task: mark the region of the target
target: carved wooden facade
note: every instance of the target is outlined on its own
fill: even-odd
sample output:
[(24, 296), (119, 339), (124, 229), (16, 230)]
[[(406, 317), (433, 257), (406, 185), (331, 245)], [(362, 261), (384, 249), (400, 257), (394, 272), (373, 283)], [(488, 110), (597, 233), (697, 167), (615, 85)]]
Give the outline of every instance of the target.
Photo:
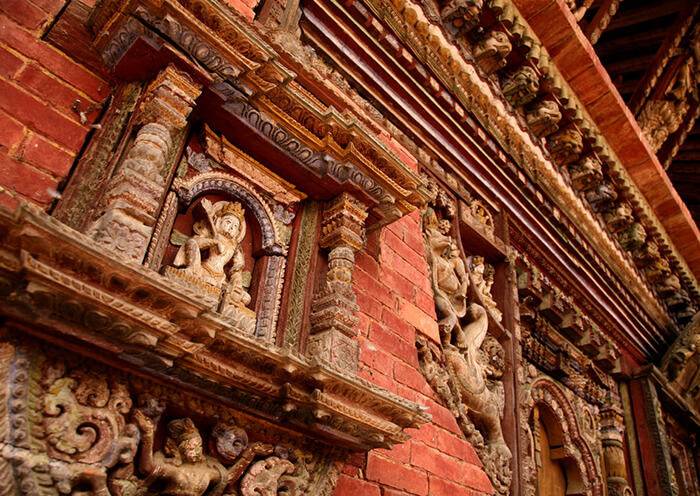
[[(79, 19), (70, 12), (56, 18), (56, 29), (81, 29), (100, 68), (113, 84), (112, 94), (53, 206), (45, 211), (28, 202), (0, 215), (0, 495), (328, 495), (345, 490), (337, 478), (352, 479), (368, 491), (405, 489), (405, 494), (438, 494), (440, 457), (420, 469), (426, 485), (412, 491), (397, 474), (389, 485), (350, 468), (358, 454), (383, 453), (421, 436), (420, 426), (449, 430), (475, 452), (473, 467), (486, 479), (479, 494), (537, 496), (549, 487), (563, 494), (605, 496), (700, 495), (697, 436), (700, 428), (700, 294), (695, 274), (609, 144), (514, 4), (507, 0), (370, 0), (339, 2), (262, 0), (248, 19), (224, 0), (102, 0)], [(402, 234), (415, 263), (426, 265), (425, 326), (396, 299), (378, 313), (399, 316), (394, 326), (410, 328), (409, 342), (398, 340), (414, 369), (419, 394), (367, 374), (366, 355), (373, 350), (371, 285), (358, 265), (389, 263), (381, 241), (405, 219), (416, 219), (416, 232)], [(661, 147), (665, 131), (651, 118), (641, 129)], [(565, 2), (579, 20), (592, 2)], [(406, 272), (410, 295), (422, 284)], [(544, 474), (557, 472), (557, 482), (545, 487)], [(667, 93), (661, 99), (674, 105), (683, 100)]]

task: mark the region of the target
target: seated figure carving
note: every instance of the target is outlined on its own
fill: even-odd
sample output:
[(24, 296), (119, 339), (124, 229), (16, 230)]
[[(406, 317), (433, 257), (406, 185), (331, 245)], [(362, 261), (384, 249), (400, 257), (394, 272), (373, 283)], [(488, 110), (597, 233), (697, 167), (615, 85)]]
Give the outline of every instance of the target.
[(246, 234), (245, 212), (240, 203), (227, 201), (210, 202), (206, 197), (199, 205), (201, 219), (196, 221), (193, 226), (194, 234), (182, 243), (171, 267), (167, 267), (165, 271), (166, 275), (194, 285), (206, 293), (218, 297), (225, 291), (225, 299), (222, 312), (226, 317), (238, 317), (239, 323), (246, 331), (253, 331), (255, 314), (247, 307), (251, 303), (251, 298), (244, 285), (245, 261), (242, 249), (242, 242)]

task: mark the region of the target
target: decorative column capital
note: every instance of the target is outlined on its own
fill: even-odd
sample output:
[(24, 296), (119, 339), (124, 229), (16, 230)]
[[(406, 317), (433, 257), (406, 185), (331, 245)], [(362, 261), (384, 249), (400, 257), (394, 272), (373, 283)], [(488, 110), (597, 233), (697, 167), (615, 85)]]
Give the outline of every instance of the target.
[(194, 107), (195, 101), (201, 92), (201, 86), (192, 81), (189, 75), (176, 69), (173, 65), (169, 65), (157, 75), (149, 85), (136, 116), (137, 122), (143, 124), (158, 123), (166, 127), (171, 131), (182, 129), (187, 125), (187, 118)]
[(329, 249), (340, 247), (347, 247), (356, 252), (363, 247), (365, 239), (365, 221), (368, 215), (367, 207), (348, 193), (344, 192), (331, 202), (325, 210), (322, 221), (319, 243), (321, 247)]
[(309, 342), (309, 353), (324, 362), (352, 373), (356, 372), (359, 358), (359, 348), (355, 339), (358, 320), (357, 311), (356, 296), (352, 288), (352, 275), (355, 263), (354, 253), (363, 247), (365, 238), (364, 222), (367, 217), (367, 207), (348, 193), (342, 193), (325, 208), (321, 227), (320, 246), (330, 250), (328, 256), (328, 270), (325, 283), (315, 297), (312, 307), (311, 322), (311, 336)]

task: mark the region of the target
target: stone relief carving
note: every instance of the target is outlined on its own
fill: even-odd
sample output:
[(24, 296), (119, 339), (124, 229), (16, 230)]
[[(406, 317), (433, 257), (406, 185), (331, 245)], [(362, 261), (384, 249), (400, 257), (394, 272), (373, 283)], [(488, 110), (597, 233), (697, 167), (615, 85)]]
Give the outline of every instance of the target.
[[(488, 334), (490, 309), (468, 300), (470, 284), (474, 285), (473, 291), (477, 292), (485, 303), (497, 311), (495, 303), (490, 296), (491, 275), (486, 272), (486, 265), (481, 258), (474, 257), (471, 277), (456, 240), (450, 235), (452, 227), (450, 220), (455, 214), (454, 206), (436, 191), (435, 199), (423, 215), (423, 230), (428, 262), (430, 266), (441, 340), (441, 346), (428, 342), (420, 336), (416, 342), (422, 371), (428, 381), (455, 416), (465, 436), (476, 449), (498, 494), (508, 494), (512, 476), (510, 465), (512, 454), (504, 440), (501, 424), (505, 398), (501, 378), (505, 368), (504, 351), (496, 339)], [(440, 210), (445, 218), (439, 220), (436, 209)]]
[[(334, 481), (330, 460), (291, 445), (285, 440), (277, 444), (250, 440), (249, 430), (227, 413), (227, 409), (188, 399), (192, 416), (177, 416), (185, 406), (182, 395), (106, 369), (69, 354), (43, 354), (42, 345), (3, 341), (0, 345), (0, 355), (4, 360), (0, 367), (0, 374), (8, 377), (8, 390), (0, 392), (2, 405), (12, 397), (12, 408), (0, 410), (0, 426), (6, 426), (6, 435), (0, 442), (4, 460), (9, 460), (12, 474), (6, 474), (7, 489), (13, 490), (12, 494), (57, 496), (61, 494), (103, 496), (275, 496), (302, 496), (308, 494), (328, 495)], [(266, 429), (258, 425), (257, 432)]]

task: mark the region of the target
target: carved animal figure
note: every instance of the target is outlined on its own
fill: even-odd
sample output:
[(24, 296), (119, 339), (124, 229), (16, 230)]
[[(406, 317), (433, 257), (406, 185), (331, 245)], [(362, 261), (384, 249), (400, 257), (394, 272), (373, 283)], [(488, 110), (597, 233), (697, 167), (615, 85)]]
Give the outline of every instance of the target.
[(507, 34), (501, 31), (492, 31), (490, 35), (479, 42), (474, 48), (473, 55), (482, 69), (489, 74), (505, 66), (506, 62), (506, 58), (512, 49), (512, 45), (509, 40)]

